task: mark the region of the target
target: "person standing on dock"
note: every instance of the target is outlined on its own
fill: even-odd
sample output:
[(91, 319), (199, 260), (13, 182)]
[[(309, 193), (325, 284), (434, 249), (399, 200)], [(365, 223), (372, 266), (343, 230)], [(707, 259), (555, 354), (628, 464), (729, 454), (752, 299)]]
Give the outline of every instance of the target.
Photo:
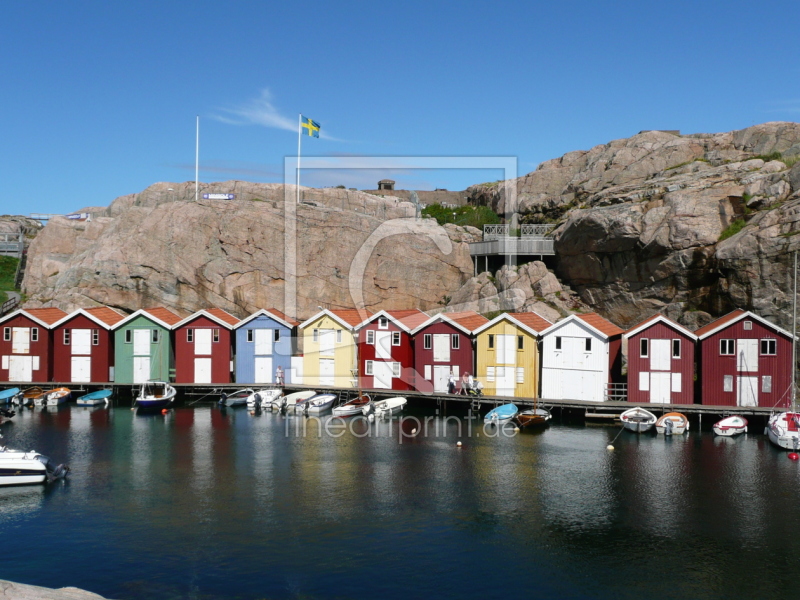
[(284, 385), (284, 371), (281, 365), (278, 365), (276, 369), (276, 384), (280, 385)]
[(448, 378), (448, 394), (455, 394), (456, 388), (456, 377), (451, 367), (451, 369)]
[(461, 385), (459, 395), (469, 395), (470, 383), (470, 378), (469, 373), (465, 371), (461, 379)]

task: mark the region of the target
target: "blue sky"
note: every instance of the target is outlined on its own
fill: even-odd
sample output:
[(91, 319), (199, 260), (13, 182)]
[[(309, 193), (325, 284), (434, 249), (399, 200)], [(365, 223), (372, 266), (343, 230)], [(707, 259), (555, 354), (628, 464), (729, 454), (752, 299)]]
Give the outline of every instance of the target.
[[(298, 112), (321, 122), (324, 139), (304, 138), (303, 155), (431, 156), (517, 156), (520, 176), (545, 160), (654, 128), (679, 129), (684, 133), (726, 131), (768, 121), (800, 119), (800, 73), (796, 2), (525, 2), (453, 3), (409, 0), (403, 3), (335, 2), (26, 2), (9, 0), (1, 3), (0, 72), (2, 76), (0, 146), (1, 213), (68, 212), (84, 206), (106, 205), (118, 196), (139, 191), (157, 181), (194, 181), (195, 117), (200, 116), (200, 181), (281, 182), (284, 157), (296, 155)], [(406, 172), (307, 172), (302, 183), (366, 188), (387, 175), (397, 180), (398, 187), (462, 189), (471, 184), (499, 178), (499, 172), (454, 170)]]

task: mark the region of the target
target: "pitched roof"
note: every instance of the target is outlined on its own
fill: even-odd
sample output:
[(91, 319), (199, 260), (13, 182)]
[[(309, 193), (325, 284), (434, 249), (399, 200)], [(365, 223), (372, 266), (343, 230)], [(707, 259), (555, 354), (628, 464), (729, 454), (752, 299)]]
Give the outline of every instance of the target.
[(463, 312), (443, 313), (448, 319), (460, 325), (471, 332), (489, 321), (487, 318), (474, 311), (461, 311)]
[(410, 309), (408, 310), (382, 310), (376, 313), (372, 314), (366, 319), (359, 323), (359, 327), (365, 326), (376, 319), (380, 316), (386, 316), (404, 330), (408, 332), (428, 321), (430, 316), (417, 309)]
[(277, 309), (271, 308), (266, 310), (266, 312), (270, 313), (276, 316), (291, 326), (296, 327), (300, 324), (300, 322), (286, 315), (281, 311)]
[(102, 306), (100, 307), (96, 307), (85, 309), (83, 310), (87, 313), (110, 326), (115, 324), (125, 318), (126, 316), (109, 307)]
[(655, 323), (661, 321), (695, 340), (698, 337), (687, 328), (673, 320), (659, 313), (657, 313), (625, 331), (624, 336), (626, 339), (640, 332)]
[(364, 320), (363, 317), (364, 313), (366, 312), (367, 316), (368, 317), (372, 315), (371, 311), (362, 311), (354, 309), (342, 309), (338, 310), (328, 310), (327, 312), (337, 317), (341, 320), (347, 323), (353, 327), (357, 326)]
[(737, 309), (696, 330), (695, 333), (699, 338), (710, 332), (736, 319), (747, 312), (741, 309)]
[(164, 307), (154, 307), (152, 308), (143, 309), (144, 312), (149, 314), (170, 326), (174, 325), (181, 321), (181, 317)]
[(585, 314), (576, 314), (575, 316), (593, 327), (605, 335), (609, 337), (620, 335), (625, 332), (623, 330), (611, 322), (596, 313), (587, 313)]
[(234, 316), (227, 312), (222, 309), (216, 308), (206, 309), (206, 312), (232, 325), (238, 324), (239, 320)]
[(29, 308), (22, 311), (30, 316), (49, 325), (53, 324), (67, 316), (66, 312), (57, 308)]
[(537, 332), (541, 332), (552, 325), (551, 322), (534, 312), (527, 312), (525, 313), (509, 313), (509, 316), (513, 317), (518, 321), (526, 325)]

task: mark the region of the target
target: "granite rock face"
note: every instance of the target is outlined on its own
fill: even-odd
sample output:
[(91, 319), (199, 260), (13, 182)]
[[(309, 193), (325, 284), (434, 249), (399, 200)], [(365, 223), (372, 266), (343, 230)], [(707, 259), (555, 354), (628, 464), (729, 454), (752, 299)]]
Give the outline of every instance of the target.
[[(160, 304), (184, 314), (215, 305), (243, 318), (260, 308), (275, 307), (303, 319), (319, 311), (318, 307), (351, 308), (360, 296), (368, 308), (438, 308), (446, 290), (459, 288), (472, 274), (473, 268), (466, 242), (475, 238), (476, 232), (453, 226), (439, 227), (433, 219), (414, 219), (414, 206), (398, 199), (336, 189), (302, 189), (294, 230), (289, 226), (296, 190), (293, 186), (228, 182), (208, 186), (201, 192), (237, 194), (235, 200), (194, 200), (194, 184), (155, 184), (139, 194), (119, 197), (106, 209), (92, 213), (90, 221), (53, 218), (31, 245), (23, 286), (30, 306), (56, 306), (66, 310), (103, 304), (129, 311)], [(292, 301), (291, 286), (287, 286), (287, 269), (296, 274), (296, 302)]]

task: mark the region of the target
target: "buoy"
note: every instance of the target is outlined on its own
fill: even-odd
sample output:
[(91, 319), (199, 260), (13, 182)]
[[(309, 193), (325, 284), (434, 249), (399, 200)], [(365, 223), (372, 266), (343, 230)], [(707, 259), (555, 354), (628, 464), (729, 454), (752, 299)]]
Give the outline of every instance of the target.
[(515, 432), (519, 432), (520, 431), (519, 427), (515, 426), (514, 429)]
[(368, 420), (370, 423), (374, 422), (375, 418), (374, 414), (369, 414), (368, 419)]
[(161, 412), (164, 416), (165, 415), (169, 412), (168, 411), (165, 407), (164, 410), (163, 408)]
[(460, 441), (458, 441), (456, 445), (460, 448), (462, 446), (462, 442)]
[(788, 454), (788, 458), (791, 460), (795, 461), (799, 459), (800, 459), (800, 455), (797, 453), (793, 452)]
[(414, 428), (411, 433), (413, 434), (411, 435), (415, 435), (417, 433), (417, 429), (415, 428)]
[(607, 450), (614, 450), (614, 446), (610, 444), (607, 446)]
[(131, 411), (134, 411), (135, 409), (135, 407), (131, 407)]

